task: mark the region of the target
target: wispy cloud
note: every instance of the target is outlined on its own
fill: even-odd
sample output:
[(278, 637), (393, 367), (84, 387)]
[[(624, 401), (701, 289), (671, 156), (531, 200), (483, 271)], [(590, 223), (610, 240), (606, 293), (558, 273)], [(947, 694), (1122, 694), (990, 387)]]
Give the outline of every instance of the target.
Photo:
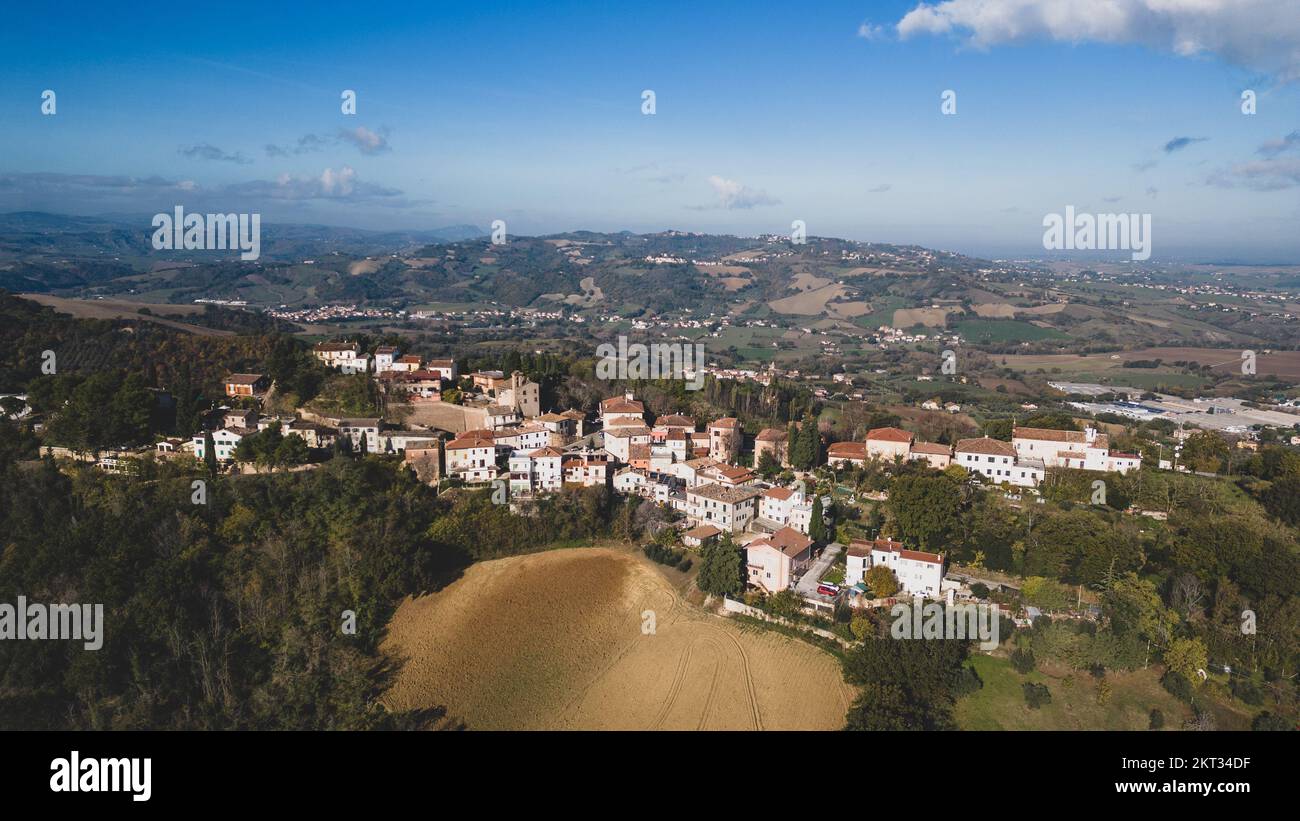
[(232, 162), (238, 164), (249, 164), (253, 161), (239, 152), (229, 153), (209, 143), (202, 143), (186, 146), (181, 146), (178, 150), (180, 154), (189, 158), (216, 161)]
[(365, 155), (374, 155), (390, 151), (391, 147), (387, 138), (389, 131), (388, 127), (382, 127), (377, 131), (361, 126), (351, 129), (341, 129), (335, 136), (310, 133), (299, 138), (294, 144), (283, 146), (268, 143), (265, 147), (265, 152), (268, 157), (277, 158), (295, 156), (322, 151), (330, 147), (342, 144), (352, 145)]
[(1280, 138), (1268, 141), (1263, 144), (1257, 149), (1257, 153), (1266, 157), (1273, 157), (1290, 150), (1300, 148), (1300, 130), (1296, 130)]
[(1164, 153), (1169, 154), (1179, 151), (1195, 143), (1205, 142), (1209, 138), (1199, 137), (1188, 137), (1184, 136), (1174, 138), (1165, 143), (1162, 149)]

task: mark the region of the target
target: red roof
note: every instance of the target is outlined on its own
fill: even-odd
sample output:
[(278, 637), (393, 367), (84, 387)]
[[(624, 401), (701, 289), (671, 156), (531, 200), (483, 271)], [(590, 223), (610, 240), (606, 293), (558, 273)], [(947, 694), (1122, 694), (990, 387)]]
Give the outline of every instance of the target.
[(904, 442), (910, 443), (913, 438), (913, 434), (905, 430), (895, 427), (883, 427), (870, 430), (867, 435), (867, 440), (883, 441)]

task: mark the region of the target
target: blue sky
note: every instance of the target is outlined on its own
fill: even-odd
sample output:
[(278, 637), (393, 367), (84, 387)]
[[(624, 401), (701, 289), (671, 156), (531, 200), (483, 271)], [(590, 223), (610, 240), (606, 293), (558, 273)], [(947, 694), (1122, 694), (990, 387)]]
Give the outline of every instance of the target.
[[(312, 4), (288, 11), (259, 4), (142, 4), (129, 14), (88, 3), (12, 9), (0, 36), (0, 210), (151, 214), (182, 205), (198, 210), (261, 211), (265, 220), (420, 229), (504, 219), (516, 235), (573, 230), (785, 232), (800, 218), (811, 234), (923, 245), (989, 255), (1041, 253), (1043, 215), (1064, 210), (1152, 213), (1154, 259), (1249, 259), (1300, 262), (1300, 158), (1300, 125), (1300, 4), (1255, 0), (1234, 11), (1215, 0), (1115, 0), (1123, 15), (1098, 18), (1095, 3), (1059, 0), (1067, 12), (1049, 18), (1023, 0), (953, 0), (928, 7), (912, 2), (823, 3), (809, 10), (782, 3), (662, 3), (602, 9), (587, 3), (422, 4)], [(1257, 114), (1241, 114), (1240, 94), (1247, 87), (1258, 94)], [(340, 113), (341, 90), (357, 91), (357, 115)], [(57, 92), (57, 114), (41, 115), (41, 91)], [(956, 91), (957, 114), (942, 115), (940, 94)], [(645, 88), (656, 94), (656, 114), (640, 113)]]

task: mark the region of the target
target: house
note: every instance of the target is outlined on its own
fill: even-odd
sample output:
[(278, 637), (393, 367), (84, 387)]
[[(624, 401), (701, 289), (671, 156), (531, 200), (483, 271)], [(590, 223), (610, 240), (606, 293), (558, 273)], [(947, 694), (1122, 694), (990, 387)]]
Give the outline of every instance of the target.
[(671, 414), (659, 417), (655, 420), (654, 427), (656, 431), (662, 430), (666, 431), (673, 430), (678, 430), (684, 432), (693, 432), (696, 426), (694, 419), (681, 415)]
[(576, 437), (576, 426), (574, 420), (562, 414), (549, 412), (536, 417), (532, 421), (546, 429), (551, 435), (551, 444), (558, 445), (564, 445), (573, 441)]
[(404, 355), (394, 359), (391, 363), (388, 370), (398, 372), (408, 373), (422, 370), (423, 359), (417, 355)]
[(872, 542), (867, 540), (853, 539), (846, 549), (846, 555), (845, 586), (851, 587), (863, 582), (865, 576), (871, 565), (871, 550)]
[(741, 487), (727, 487), (713, 482), (686, 489), (687, 517), (695, 524), (712, 524), (727, 532), (737, 533), (746, 529), (756, 516), (757, 508), (756, 500), (761, 495), (761, 491), (751, 486)]
[(812, 556), (812, 541), (788, 526), (768, 536), (751, 541), (745, 548), (747, 582), (769, 593), (774, 593), (787, 589), (793, 585), (795, 578), (810, 563)]
[(778, 487), (773, 487), (765, 490), (759, 498), (759, 508), (758, 515), (760, 519), (778, 526), (790, 526), (793, 508), (804, 501), (804, 495), (802, 490)]
[(380, 346), (375, 349), (374, 363), (375, 374), (379, 374), (391, 370), (396, 359), (401, 355), (399, 349), (394, 346)]
[(600, 402), (600, 419), (602, 426), (606, 428), (625, 426), (639, 426), (644, 425), (644, 406), (642, 402), (635, 400), (633, 392), (627, 392), (622, 396), (605, 399)]
[(788, 466), (787, 430), (772, 428), (767, 428), (760, 431), (755, 438), (754, 455), (754, 465), (759, 467), (765, 453), (770, 454), (774, 464), (783, 467)]
[(914, 437), (912, 433), (896, 427), (882, 427), (868, 431), (865, 443), (867, 457), (887, 462), (892, 462), (897, 458), (905, 460), (909, 458), (911, 445)]
[(337, 439), (339, 433), (336, 429), (302, 419), (296, 419), (288, 423), (286, 434), (295, 434), (301, 436), (310, 448), (325, 448), (332, 447)]
[(549, 446), (530, 451), (516, 451), (509, 457), (509, 482), (512, 495), (516, 493), (554, 492), (562, 488), (564, 481), (564, 473), (562, 465), (564, 458), (563, 452), (556, 448)]
[(1066, 431), (1036, 428), (1018, 427), (1013, 428), (1012, 442), (1018, 455), (1025, 458), (1042, 460), (1046, 467), (1060, 467), (1121, 473), (1140, 468), (1141, 455), (1116, 453), (1109, 450), (1109, 437), (1089, 425), (1084, 431)]
[(758, 480), (752, 469), (724, 464), (719, 464), (710, 469), (709, 473), (711, 478), (718, 483), (730, 487), (738, 487), (753, 484)]
[(586, 487), (597, 486), (609, 487), (612, 483), (613, 474), (610, 459), (606, 453), (589, 450), (566, 452), (561, 466), (564, 474), (564, 483)]
[(493, 430), (493, 437), (498, 447), (513, 450), (531, 451), (556, 444), (552, 440), (552, 433), (542, 425), (535, 423), (527, 423), (520, 425), (511, 425)]
[[(215, 458), (220, 462), (231, 461), (234, 457), (234, 452), (242, 438), (252, 432), (248, 429), (236, 428), (224, 428), (212, 432), (211, 436), (213, 441)], [(204, 434), (200, 433), (194, 436), (193, 440), (195, 456), (201, 461), (207, 459)]]
[(908, 458), (913, 461), (925, 461), (929, 467), (942, 470), (951, 464), (951, 446), (925, 442), (914, 442), (911, 446)]
[(940, 597), (944, 570), (944, 555), (905, 549), (900, 542), (884, 539), (871, 544), (871, 566), (886, 566), (893, 571), (902, 591), (911, 595), (935, 598)]
[(368, 354), (361, 353), (352, 358), (339, 360), (337, 363), (338, 370), (345, 374), (363, 374), (368, 373), (370, 365), (370, 358)]
[(459, 379), (457, 365), (454, 359), (445, 358), (443, 359), (431, 359), (425, 366), (423, 370), (431, 372), (441, 379), (453, 383)]
[(514, 371), (502, 386), (498, 386), (496, 396), (497, 404), (512, 408), (524, 417), (534, 417), (540, 414), (540, 386), (535, 382), (529, 380), (519, 371)]
[(1010, 443), (987, 437), (962, 439), (957, 443), (955, 451), (955, 462), (969, 471), (981, 474), (995, 483), (1012, 482), (1015, 477), (1016, 450)]
[[(789, 523), (791, 527), (805, 535), (809, 534), (816, 497), (812, 495), (805, 495), (802, 501), (796, 502), (792, 501), (790, 508), (790, 518)], [(831, 499), (828, 495), (820, 497), (824, 520), (827, 512), (831, 507)]]
[(709, 457), (718, 461), (730, 463), (734, 463), (739, 455), (743, 436), (743, 432), (739, 421), (732, 417), (724, 417), (710, 423), (707, 428), (709, 436)]
[(238, 428), (258, 430), (258, 414), (255, 410), (245, 409), (223, 409), (220, 422), (220, 426), (224, 428)]
[(722, 531), (716, 527), (709, 525), (703, 525), (690, 529), (682, 533), (682, 543), (689, 547), (701, 547), (706, 544), (715, 541), (721, 535)]
[(427, 430), (391, 430), (381, 432), (379, 436), (379, 452), (386, 453), (399, 453), (405, 450), (413, 444), (435, 442), (441, 437), (435, 432)]
[(444, 476), (442, 444), (438, 441), (430, 442), (412, 442), (405, 450), (403, 456), (403, 464), (413, 470), (420, 481), (435, 484)]
[(850, 466), (859, 467), (864, 465), (867, 457), (866, 442), (837, 442), (830, 445), (827, 451), (827, 464), (833, 467), (842, 468)]
[(574, 409), (563, 411), (560, 415), (565, 417), (573, 421), (575, 427), (574, 434), (576, 437), (580, 438), (586, 435), (586, 414), (581, 411)]
[(353, 342), (324, 342), (316, 344), (313, 348), (313, 354), (328, 367), (337, 367), (344, 362), (356, 359), (360, 351), (358, 343)]
[(355, 419), (339, 419), (338, 432), (351, 440), (353, 450), (359, 452), (363, 450), (368, 453), (381, 453), (379, 437), (381, 423), (378, 418), (359, 418)]
[(505, 386), (508, 380), (504, 373), (499, 370), (491, 370), (487, 371), (481, 371), (470, 374), (470, 378), (474, 388), (482, 392), (494, 391), (501, 387)]
[(270, 380), (266, 375), (251, 373), (234, 373), (227, 376), (224, 381), (226, 395), (233, 397), (251, 397), (263, 393), (269, 388)]
[(444, 449), (447, 475), (458, 477), (468, 483), (481, 483), (490, 481), (498, 477), (496, 444), (490, 431), (475, 430), (462, 433), (446, 445)]
[(643, 425), (637, 426), (623, 426), (606, 428), (604, 432), (604, 449), (611, 455), (623, 462), (631, 461), (631, 447), (635, 445), (649, 445), (651, 440), (651, 431)]

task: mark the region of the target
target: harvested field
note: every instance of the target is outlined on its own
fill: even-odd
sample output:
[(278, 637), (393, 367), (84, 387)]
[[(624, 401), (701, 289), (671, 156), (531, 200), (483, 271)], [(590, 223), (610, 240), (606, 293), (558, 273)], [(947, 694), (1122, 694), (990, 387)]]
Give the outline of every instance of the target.
[(892, 326), (898, 328), (909, 328), (915, 325), (943, 328), (946, 324), (946, 319), (951, 310), (945, 308), (915, 308), (911, 309), (899, 309), (894, 312)]
[[(827, 310), (827, 303), (850, 294), (851, 290), (846, 286), (838, 284), (831, 284), (811, 289), (795, 295), (775, 300), (769, 301), (770, 308), (777, 313), (799, 315), (817, 315)], [(794, 286), (801, 287), (797, 279)], [(810, 276), (801, 273), (799, 277)]]
[[(1003, 357), (1008, 367), (1027, 370), (1058, 367), (1064, 376), (1074, 372), (1120, 369), (1124, 361), (1161, 359), (1168, 366), (1177, 361), (1188, 361), (1210, 366), (1215, 369), (1238, 369), (1241, 362), (1241, 350), (1236, 348), (1157, 347), (1136, 350), (1078, 356), (1069, 354), (1021, 355), (1008, 355)], [(1257, 373), (1261, 375), (1272, 374), (1285, 379), (1300, 380), (1300, 351), (1274, 351), (1270, 353), (1257, 353)], [(1126, 369), (1124, 373), (1141, 373)]]
[[(395, 709), (446, 705), (449, 716), (473, 729), (838, 729), (854, 692), (843, 682), (836, 659), (810, 645), (766, 630), (747, 629), (686, 602), (655, 567), (634, 553), (606, 548), (582, 548), (508, 558), (472, 565), (461, 579), (437, 593), (403, 602), (390, 625), (384, 650), (407, 662), (385, 700)], [(653, 634), (642, 631), (650, 612), (655, 621)]]
[[(196, 325), (183, 321), (183, 317), (204, 312), (201, 305), (184, 305), (158, 304), (105, 299), (83, 300), (58, 297), (47, 294), (34, 294), (26, 293), (18, 296), (51, 307), (57, 312), (67, 314), (80, 319), (127, 319), (151, 322), (198, 335), (215, 336), (232, 336), (235, 332)], [(142, 307), (154, 312), (152, 316), (137, 313)]]

